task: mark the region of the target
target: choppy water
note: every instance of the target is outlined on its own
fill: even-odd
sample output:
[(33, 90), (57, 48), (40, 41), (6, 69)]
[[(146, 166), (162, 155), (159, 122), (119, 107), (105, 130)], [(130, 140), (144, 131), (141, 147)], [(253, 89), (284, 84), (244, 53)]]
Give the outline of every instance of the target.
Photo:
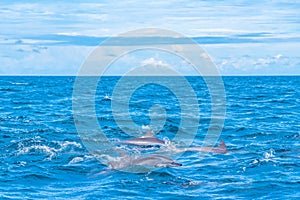
[[(74, 123), (72, 112), (72, 94), (75, 77), (0, 77), (0, 84), (0, 198), (16, 199), (31, 198), (75, 198), (82, 199), (101, 198), (130, 199), (137, 198), (154, 199), (173, 198), (188, 199), (197, 198), (212, 199), (225, 198), (234, 199), (238, 198), (287, 199), (300, 198), (300, 88), (300, 77), (224, 77), (227, 110), (225, 123), (220, 139), (225, 140), (229, 151), (227, 154), (208, 154), (199, 160), (200, 153), (186, 153), (177, 160), (184, 166), (173, 168), (166, 168), (144, 174), (134, 174), (111, 170), (96, 159), (89, 152), (79, 138)], [(180, 109), (178, 105), (178, 101), (170, 91), (165, 88), (153, 85), (148, 87), (140, 88), (140, 92), (135, 93), (131, 99), (131, 117), (137, 124), (141, 125), (149, 123), (149, 117), (147, 109), (154, 103), (159, 103), (166, 108), (167, 120), (163, 130), (158, 133), (159, 138), (172, 138), (171, 134), (177, 131), (180, 123)], [(104, 131), (110, 139), (119, 140), (127, 137), (117, 126), (110, 110), (110, 101), (103, 99), (107, 93), (110, 97), (118, 77), (106, 77), (98, 88), (96, 99), (96, 110), (99, 123)], [(187, 77), (197, 95), (201, 112), (198, 133), (193, 144), (201, 144), (204, 135), (209, 127), (211, 109), (209, 94), (203, 81), (196, 77)]]

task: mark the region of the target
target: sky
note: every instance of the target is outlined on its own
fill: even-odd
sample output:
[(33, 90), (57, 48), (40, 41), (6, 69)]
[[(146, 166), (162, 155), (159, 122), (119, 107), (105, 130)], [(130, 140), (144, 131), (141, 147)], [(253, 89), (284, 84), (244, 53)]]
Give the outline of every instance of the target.
[[(300, 42), (300, 0), (243, 0), (239, 1), (233, 0), (227, 1), (215, 0), (205, 1), (185, 0), (151, 1), (125, 0), (121, 1), (111, 0), (85, 1), (81, 0), (69, 1), (35, 1), (27, 0), (21, 1), (1, 0), (0, 7), (0, 75), (76, 75), (87, 57), (101, 42), (110, 37), (115, 37), (124, 32), (142, 28), (160, 28), (172, 30), (194, 39), (209, 55), (214, 62), (221, 75), (300, 75), (300, 56), (299, 52)], [(160, 63), (171, 66), (175, 63), (156, 53), (147, 55), (127, 55), (114, 64), (120, 67), (127, 65), (141, 65), (146, 62), (155, 64)]]

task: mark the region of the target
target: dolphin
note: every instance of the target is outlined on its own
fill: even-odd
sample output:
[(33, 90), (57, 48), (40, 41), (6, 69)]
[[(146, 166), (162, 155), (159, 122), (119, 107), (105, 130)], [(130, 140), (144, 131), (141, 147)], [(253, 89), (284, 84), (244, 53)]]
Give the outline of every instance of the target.
[(134, 166), (151, 167), (175, 167), (182, 166), (182, 164), (178, 163), (167, 157), (160, 155), (155, 154), (151, 154), (151, 155), (144, 156), (142, 157), (134, 158), (127, 155), (122, 155), (120, 159), (117, 161), (110, 161), (110, 167), (113, 169), (120, 169), (129, 168)]
[(159, 145), (157, 146), (165, 145), (165, 141), (161, 140), (156, 137), (155, 136), (149, 129), (146, 134), (144, 136), (136, 138), (125, 140), (124, 140), (119, 143), (125, 144), (141, 146), (152, 146)]
[[(144, 136), (136, 138), (125, 140), (121, 141), (120, 143), (124, 144), (140, 146), (160, 146), (165, 145), (165, 141), (158, 139), (149, 129), (146, 134)], [(194, 147), (182, 148), (178, 148), (174, 151), (179, 152), (207, 152), (223, 154), (227, 153), (228, 151), (225, 143), (224, 140), (221, 140), (219, 146), (217, 147), (200, 147), (198, 146)]]
[(217, 147), (193, 147), (183, 148), (182, 151), (187, 152), (209, 152), (223, 154), (227, 153), (228, 151), (226, 146), (224, 140), (221, 140), (219, 146)]
[(133, 160), (133, 164), (138, 165), (152, 166), (159, 167), (173, 167), (182, 166), (182, 164), (178, 163), (177, 163), (171, 159), (167, 157), (159, 155), (149, 155), (151, 156), (147, 156), (143, 157)]

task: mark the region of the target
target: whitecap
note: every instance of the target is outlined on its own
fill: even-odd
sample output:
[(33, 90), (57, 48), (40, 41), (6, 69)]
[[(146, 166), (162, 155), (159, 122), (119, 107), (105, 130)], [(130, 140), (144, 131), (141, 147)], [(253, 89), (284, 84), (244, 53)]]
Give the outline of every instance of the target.
[(19, 82), (11, 82), (12, 85), (29, 85), (29, 83)]
[(72, 141), (74, 142), (68, 141), (58, 141), (57, 143), (62, 147), (57, 151), (62, 151), (66, 149), (67, 147), (72, 146), (79, 148), (82, 148), (82, 145), (79, 143)]
[(17, 155), (27, 154), (28, 153), (32, 151), (32, 150), (37, 151), (35, 150), (39, 150), (45, 153), (50, 156), (49, 157), (50, 159), (54, 156), (57, 150), (54, 148), (49, 147), (45, 145), (35, 145), (28, 147), (24, 147), (18, 151)]
[(149, 126), (147, 125), (142, 125), (142, 129), (145, 130), (151, 130)]
[(27, 164), (25, 161), (22, 161), (18, 164), (23, 167)]
[(68, 164), (76, 163), (81, 162), (85, 159), (81, 157), (74, 157)]
[(265, 152), (264, 155), (265, 161), (267, 162), (271, 159), (269, 158), (274, 158), (275, 157), (274, 153), (275, 155), (275, 151), (272, 149), (271, 148), (270, 152)]

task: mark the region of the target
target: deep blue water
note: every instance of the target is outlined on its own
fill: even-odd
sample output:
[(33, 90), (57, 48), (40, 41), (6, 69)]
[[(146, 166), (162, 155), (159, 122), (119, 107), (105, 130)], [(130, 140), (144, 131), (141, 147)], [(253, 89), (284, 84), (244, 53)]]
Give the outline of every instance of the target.
[[(76, 130), (72, 113), (72, 94), (75, 77), (17, 77), (0, 77), (0, 198), (5, 199), (61, 198), (84, 199), (102, 198), (113, 199), (131, 199), (135, 198), (154, 199), (191, 199), (195, 198), (212, 199), (226, 198), (295, 199), (300, 198), (300, 77), (223, 77), (226, 94), (226, 118), (220, 139), (224, 140), (229, 150), (228, 154), (207, 154), (200, 160), (201, 153), (186, 153), (176, 160), (184, 166), (160, 169), (149, 173), (135, 174), (111, 170), (105, 165), (99, 162), (86, 148), (80, 139)], [(158, 103), (166, 109), (167, 120), (163, 128), (157, 135), (160, 139), (167, 138), (172, 139), (172, 133), (178, 131), (180, 124), (180, 110), (178, 99), (169, 89), (154, 84), (150, 84), (140, 88), (132, 96), (129, 109), (133, 121), (140, 126), (148, 124), (150, 120), (148, 110), (152, 105)], [(105, 77), (99, 84), (96, 95), (95, 106), (98, 121), (102, 129), (110, 140), (121, 140), (128, 137), (116, 124), (110, 109), (111, 102), (104, 99), (105, 94), (111, 95), (119, 77)], [(193, 145), (201, 144), (209, 125), (211, 112), (210, 95), (202, 79), (198, 77), (187, 77), (198, 98), (200, 113), (200, 123)]]

